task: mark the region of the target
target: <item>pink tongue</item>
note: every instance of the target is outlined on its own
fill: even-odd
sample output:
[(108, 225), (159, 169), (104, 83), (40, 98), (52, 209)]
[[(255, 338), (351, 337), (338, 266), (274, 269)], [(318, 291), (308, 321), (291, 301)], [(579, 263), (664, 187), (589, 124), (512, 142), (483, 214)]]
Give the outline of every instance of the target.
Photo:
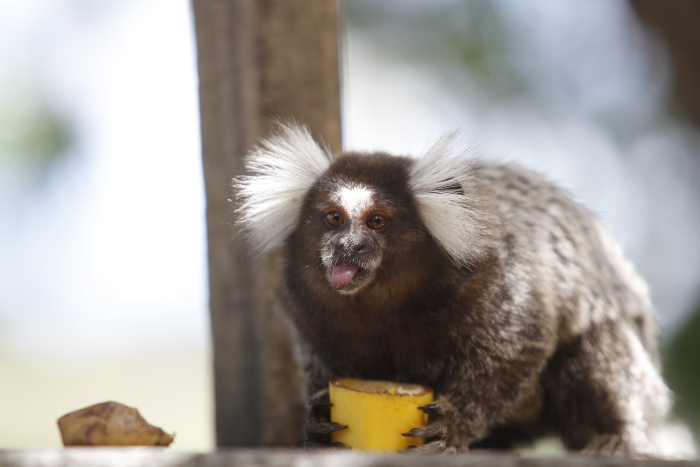
[(331, 277), (333, 286), (338, 290), (343, 289), (353, 278), (358, 271), (358, 267), (354, 265), (348, 264), (339, 264), (334, 267), (332, 271)]

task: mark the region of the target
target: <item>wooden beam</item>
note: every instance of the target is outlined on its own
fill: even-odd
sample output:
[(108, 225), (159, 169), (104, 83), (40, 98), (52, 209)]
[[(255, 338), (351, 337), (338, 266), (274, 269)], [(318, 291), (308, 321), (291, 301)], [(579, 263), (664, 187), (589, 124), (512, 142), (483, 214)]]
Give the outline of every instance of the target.
[(307, 465), (322, 467), (333, 467), (341, 465), (351, 465), (357, 467), (422, 467), (428, 465), (438, 467), (656, 467), (700, 467), (700, 460), (633, 460), (617, 456), (599, 456), (562, 453), (561, 457), (543, 457), (521, 456), (516, 453), (499, 451), (472, 451), (468, 453), (448, 456), (410, 456), (351, 451), (341, 451), (329, 449), (312, 452), (297, 450), (235, 449), (209, 454), (179, 453), (164, 449), (125, 447), (73, 447), (59, 450), (0, 451), (0, 467), (60, 467), (64, 466), (81, 467), (95, 466), (114, 467), (145, 465), (152, 467), (221, 467), (228, 466), (251, 467), (277, 467)]
[(294, 363), (285, 326), (273, 309), (279, 258), (256, 262), (249, 256), (242, 238), (234, 234), (230, 185), (233, 177), (244, 173), (243, 158), (259, 139), (275, 129), (274, 119), (293, 120), (307, 124), (314, 135), (337, 152), (341, 148), (340, 93), (338, 46), (338, 8), (335, 0), (193, 0), (199, 69), (202, 152), (206, 188), (209, 261), (210, 302), (213, 345), (217, 446), (288, 445), (301, 437), (303, 406), (300, 375)]

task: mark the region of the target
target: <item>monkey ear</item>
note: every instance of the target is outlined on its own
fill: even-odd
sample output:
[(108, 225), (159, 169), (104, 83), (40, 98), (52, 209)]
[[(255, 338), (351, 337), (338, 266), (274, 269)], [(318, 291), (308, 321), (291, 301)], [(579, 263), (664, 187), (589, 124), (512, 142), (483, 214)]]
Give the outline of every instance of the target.
[(420, 216), (429, 232), (455, 263), (461, 266), (468, 265), (479, 257), (486, 246), (485, 231), (486, 217), (482, 211), (475, 176), (477, 172), (474, 166), (473, 151), (458, 142), (456, 133), (450, 133), (436, 142), (422, 158), (416, 160), (411, 169), (410, 184), (416, 199)]
[(252, 247), (260, 254), (265, 254), (279, 247), (292, 232), (295, 227), (305, 194), (317, 178), (329, 167), (332, 157), (329, 151), (323, 149), (314, 140), (306, 127), (292, 123), (282, 125), (279, 133), (262, 141), (256, 149), (250, 153), (246, 162), (246, 168), (255, 175), (241, 176), (234, 179), (233, 185), (238, 203), (237, 207), (238, 221), (247, 232)]

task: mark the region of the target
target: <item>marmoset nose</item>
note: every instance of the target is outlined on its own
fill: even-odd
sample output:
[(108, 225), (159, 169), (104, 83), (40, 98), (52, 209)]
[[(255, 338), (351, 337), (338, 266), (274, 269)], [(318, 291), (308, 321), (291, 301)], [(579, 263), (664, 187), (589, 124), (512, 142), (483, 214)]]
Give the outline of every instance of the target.
[(368, 250), (366, 241), (361, 241), (359, 242), (347, 242), (339, 243), (336, 248), (336, 252), (345, 255), (364, 255)]

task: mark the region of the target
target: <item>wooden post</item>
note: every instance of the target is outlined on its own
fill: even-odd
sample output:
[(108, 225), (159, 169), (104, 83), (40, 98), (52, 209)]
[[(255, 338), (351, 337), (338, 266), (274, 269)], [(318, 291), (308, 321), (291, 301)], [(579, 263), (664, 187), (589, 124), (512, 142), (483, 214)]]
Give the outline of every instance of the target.
[(692, 0), (668, 0), (661, 2), (650, 0), (631, 0), (631, 4), (642, 22), (652, 30), (661, 36), (668, 50), (676, 94), (681, 106), (696, 126), (700, 125), (700, 84), (697, 79), (700, 74), (700, 30), (697, 26), (697, 22), (700, 18), (700, 3)]
[(340, 97), (338, 46), (338, 8), (336, 0), (193, 0), (198, 56), (203, 162), (206, 188), (209, 255), (210, 300), (214, 362), (217, 446), (289, 445), (301, 437), (303, 406), (300, 377), (294, 363), (285, 326), (272, 309), (279, 259), (272, 257), (258, 264), (248, 255), (242, 237), (235, 237), (231, 219), (231, 179), (244, 172), (243, 158), (259, 139), (275, 129), (274, 119), (293, 120), (307, 124), (315, 136), (336, 151), (341, 150)]

